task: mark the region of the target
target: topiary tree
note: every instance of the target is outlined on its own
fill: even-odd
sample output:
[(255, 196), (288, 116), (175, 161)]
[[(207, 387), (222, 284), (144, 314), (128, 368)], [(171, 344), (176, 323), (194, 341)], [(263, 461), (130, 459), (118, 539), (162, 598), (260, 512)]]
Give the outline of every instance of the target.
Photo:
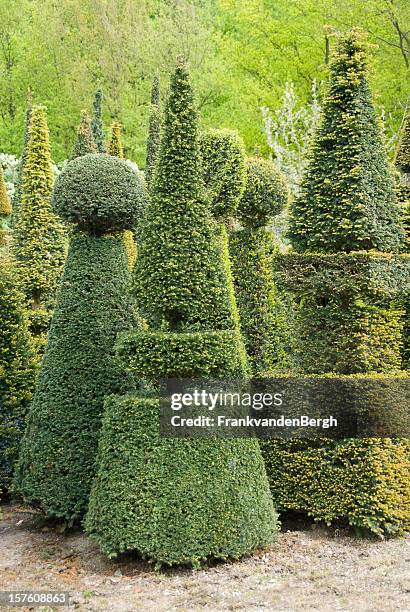
[(311, 149), (310, 161), (301, 186), (301, 194), (294, 202), (291, 209), (289, 236), (295, 249), (299, 251), (316, 251), (332, 253), (345, 251), (374, 249), (387, 252), (398, 252), (403, 242), (403, 233), (400, 221), (400, 212), (396, 202), (393, 182), (367, 80), (367, 63), (365, 46), (361, 34), (354, 30), (350, 35), (339, 40), (330, 68), (330, 79), (329, 90), (323, 105), (322, 118)]
[(19, 274), (21, 287), (29, 310), (30, 328), (32, 333), (41, 342), (48, 327), (55, 299), (55, 294), (63, 269), (66, 253), (66, 229), (52, 211), (51, 202), (51, 194), (53, 182), (53, 175), (46, 112), (44, 106), (34, 106), (32, 111), (30, 133), (23, 175), (21, 210), (14, 233), (13, 248)]
[(23, 143), (23, 147), (17, 171), (17, 179), (15, 185), (15, 190), (13, 196), (12, 207), (13, 211), (12, 222), (13, 227), (17, 222), (18, 215), (21, 206), (22, 192), (22, 180), (24, 167), (27, 159), (27, 154), (31, 121), (32, 107), (32, 93), (29, 87), (27, 98), (27, 107), (25, 117), (25, 123)]
[(410, 174), (410, 117), (408, 114), (404, 119), (399, 142), (395, 158), (395, 164), (399, 171), (404, 174)]
[(88, 154), (93, 153), (97, 153), (97, 147), (94, 140), (91, 128), (91, 122), (89, 116), (87, 112), (83, 110), (81, 113), (81, 118), (80, 123), (77, 134), (77, 139), (72, 152), (70, 159), (72, 159)]
[[(159, 437), (159, 401), (129, 394), (122, 398), (108, 398), (99, 449), (98, 472), (91, 496), (86, 528), (110, 557), (131, 549), (160, 564), (198, 564), (206, 558), (237, 558), (261, 545), (272, 543), (276, 530), (275, 515), (266, 485), (264, 469), (256, 440), (182, 440)], [(226, 276), (202, 185), (196, 109), (188, 71), (181, 61), (173, 75), (165, 111), (164, 129), (151, 197), (143, 222), (142, 238), (134, 276), (137, 303), (149, 324), (147, 329), (125, 336), (118, 349), (133, 371), (154, 382), (161, 376), (214, 376), (245, 375), (245, 361), (238, 334)], [(118, 442), (123, 452), (118, 454)]]
[(102, 115), (102, 110), (103, 92), (101, 88), (96, 91), (93, 103), (93, 113), (91, 126), (93, 138), (96, 145), (99, 153), (105, 153), (104, 135)]
[(28, 326), (27, 314), (24, 305), (24, 297), (18, 289), (16, 275), (11, 262), (6, 260), (0, 260), (0, 414), (0, 491), (7, 492), (9, 488), (14, 467), (17, 458), (20, 441), (24, 429), (27, 410), (34, 387), (36, 368), (36, 361)]
[(71, 238), (69, 252), (47, 345), (23, 443), (15, 480), (15, 490), (30, 504), (41, 509), (47, 516), (60, 517), (71, 523), (79, 520), (86, 510), (89, 492), (95, 468), (95, 458), (104, 397), (112, 393), (125, 392), (133, 387), (132, 378), (124, 372), (114, 354), (114, 344), (118, 332), (130, 330), (135, 322), (135, 315), (128, 291), (129, 276), (122, 234), (125, 229), (133, 226), (137, 212), (135, 204), (141, 197), (141, 186), (137, 175), (126, 163), (113, 157), (90, 154), (77, 158), (69, 163), (57, 179), (53, 196), (54, 208), (68, 221), (77, 225)]
[(124, 159), (124, 155), (123, 148), (121, 140), (121, 125), (117, 122), (113, 122), (111, 128), (112, 132), (111, 135), (111, 139), (108, 147), (108, 151), (111, 156), (115, 156), (121, 159)]
[(213, 216), (217, 219), (226, 219), (234, 214), (246, 185), (246, 166), (245, 161), (246, 157), (244, 144), (237, 132), (225, 129), (209, 129), (200, 133), (200, 143), (203, 171), (203, 178), (210, 202)]
[(159, 72), (154, 77), (152, 85), (151, 98), (151, 105), (149, 122), (145, 170), (145, 177), (148, 188), (151, 184), (155, 167), (157, 160), (159, 151), (160, 143), (161, 117), (160, 100), (160, 83)]

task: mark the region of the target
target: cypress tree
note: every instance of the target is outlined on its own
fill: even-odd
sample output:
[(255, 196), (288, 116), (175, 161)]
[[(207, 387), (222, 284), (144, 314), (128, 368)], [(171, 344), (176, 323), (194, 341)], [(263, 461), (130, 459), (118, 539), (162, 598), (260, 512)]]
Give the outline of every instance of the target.
[(21, 206), (22, 192), (22, 180), (24, 167), (27, 159), (27, 154), (30, 130), (32, 109), (32, 95), (31, 90), (29, 87), (27, 99), (27, 105), (25, 117), (25, 123), (23, 145), (21, 157), (17, 169), (17, 178), (15, 186), (15, 190), (13, 196), (12, 209), (13, 207), (12, 225), (14, 226), (17, 222), (18, 215)]
[(81, 518), (85, 511), (92, 479), (104, 397), (112, 393), (125, 392), (134, 386), (131, 379), (123, 370), (114, 354), (114, 344), (118, 332), (131, 329), (135, 322), (134, 311), (128, 292), (129, 276), (122, 235), (125, 229), (133, 226), (138, 209), (135, 204), (142, 197), (140, 182), (135, 172), (124, 162), (112, 157), (91, 154), (77, 158), (69, 163), (57, 179), (53, 199), (55, 209), (77, 227), (71, 237), (70, 248), (30, 414), (15, 479), (15, 489), (30, 504), (40, 508), (47, 516), (60, 517), (71, 523)]
[(323, 115), (311, 149), (310, 162), (301, 186), (301, 194), (292, 205), (289, 234), (295, 249), (301, 251), (333, 252), (372, 249), (388, 252), (397, 252), (402, 247), (403, 235), (393, 182), (367, 80), (367, 63), (365, 46), (360, 33), (353, 31), (340, 39), (330, 67), (330, 80), (329, 89), (323, 105)]
[(73, 159), (77, 157), (92, 153), (97, 153), (97, 147), (94, 141), (92, 132), (91, 128), (91, 124), (89, 116), (87, 112), (83, 110), (81, 113), (81, 118), (77, 133), (77, 138), (70, 159)]
[(102, 115), (102, 110), (103, 92), (101, 88), (96, 91), (95, 96), (93, 103), (93, 112), (92, 123), (91, 125), (93, 137), (99, 153), (105, 153), (104, 135)]
[(124, 159), (124, 155), (123, 148), (121, 140), (121, 125), (117, 122), (113, 122), (111, 128), (111, 139), (108, 147), (108, 151), (111, 156), (115, 156), (121, 159)]
[[(196, 566), (206, 558), (237, 558), (261, 545), (272, 543), (276, 530), (276, 523), (257, 440), (193, 439), (179, 440), (159, 436), (159, 401), (136, 395), (107, 399), (98, 457), (98, 473), (92, 490), (86, 528), (110, 557), (131, 549), (160, 564), (192, 564)], [(245, 365), (224, 267), (202, 184), (196, 110), (188, 70), (180, 61), (172, 78), (166, 109), (161, 148), (150, 199), (144, 219), (140, 250), (134, 274), (137, 304), (148, 323), (147, 329), (128, 335), (120, 341), (119, 352), (135, 371), (154, 382), (161, 376), (186, 377), (244, 375)]]
[(63, 225), (51, 210), (51, 195), (53, 180), (53, 173), (45, 108), (41, 106), (34, 106), (32, 111), (30, 133), (23, 175), (21, 209), (14, 234), (13, 247), (19, 273), (21, 286), (29, 311), (31, 333), (41, 339), (47, 330), (55, 298), (56, 289), (62, 273), (66, 254), (66, 233)]
[(149, 122), (147, 148), (146, 154), (145, 177), (148, 188), (151, 184), (155, 167), (157, 160), (159, 151), (160, 143), (161, 118), (160, 99), (160, 83), (159, 72), (154, 77), (152, 86), (151, 97), (151, 102)]
[(24, 428), (27, 411), (34, 387), (36, 368), (36, 361), (28, 326), (27, 312), (24, 306), (24, 297), (18, 289), (16, 275), (11, 262), (1, 259), (0, 264), (0, 411), (0, 490), (4, 492), (8, 490), (17, 456), (21, 437)]

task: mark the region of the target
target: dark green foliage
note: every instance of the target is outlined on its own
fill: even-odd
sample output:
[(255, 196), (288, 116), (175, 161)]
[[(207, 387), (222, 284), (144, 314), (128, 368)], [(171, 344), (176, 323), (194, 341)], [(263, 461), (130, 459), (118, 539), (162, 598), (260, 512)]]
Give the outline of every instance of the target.
[(15, 185), (15, 190), (13, 195), (12, 208), (13, 208), (12, 225), (16, 224), (19, 212), (21, 207), (23, 170), (27, 159), (28, 146), (30, 131), (32, 108), (32, 96), (30, 88), (28, 92), (27, 107), (25, 117), (25, 124), (24, 131), (23, 146), (17, 172), (17, 179)]
[(396, 155), (395, 162), (396, 167), (403, 173), (410, 174), (410, 116), (406, 116), (404, 120), (399, 144)]
[(104, 477), (96, 480), (85, 528), (96, 536), (104, 553), (111, 557), (128, 550), (139, 550), (145, 558), (156, 560), (158, 565), (189, 564), (197, 566), (207, 557), (222, 559), (237, 558), (274, 539), (277, 529), (276, 519), (267, 489), (267, 478), (258, 446), (253, 440), (181, 440), (160, 438), (158, 420), (159, 407), (156, 401), (127, 396), (108, 399), (99, 448), (99, 467)]
[(225, 129), (210, 129), (200, 133), (200, 143), (203, 171), (203, 177), (208, 196), (211, 203), (211, 212), (216, 219), (225, 219), (234, 214), (246, 186), (245, 145), (237, 132)]
[(82, 111), (80, 123), (77, 134), (77, 139), (72, 153), (70, 159), (71, 159), (93, 153), (97, 153), (97, 147), (94, 141), (93, 135), (91, 130), (91, 126), (90, 119), (86, 111)]
[(124, 372), (114, 354), (114, 344), (118, 332), (130, 330), (135, 321), (127, 290), (129, 279), (122, 236), (95, 237), (75, 232), (72, 238), (58, 300), (49, 333), (49, 337), (23, 443), (15, 481), (15, 489), (27, 503), (39, 508), (48, 516), (61, 517), (71, 523), (81, 518), (86, 509), (94, 468), (104, 397), (111, 393), (125, 392), (132, 388), (131, 379)]
[(132, 229), (141, 214), (145, 204), (143, 188), (137, 175), (127, 163), (115, 157), (89, 154), (75, 159), (68, 164), (57, 178), (53, 194), (53, 206), (55, 211), (66, 220), (77, 225), (79, 229), (96, 235), (128, 229)]
[[(237, 558), (273, 541), (277, 527), (257, 440), (183, 440), (160, 438), (158, 424), (159, 402), (130, 396), (107, 399), (98, 459), (99, 468), (90, 499), (86, 528), (109, 556), (132, 550), (159, 564), (189, 564), (197, 566), (207, 558)], [(202, 186), (196, 114), (190, 80), (186, 67), (180, 62), (172, 78), (159, 159), (145, 217), (135, 275), (135, 289), (141, 314), (146, 318), (149, 328), (126, 337), (120, 343), (121, 356), (135, 372), (142, 372), (152, 383), (165, 374), (225, 377), (234, 374), (242, 378), (246, 373), (243, 345), (239, 333), (226, 254), (226, 241), (212, 224)]]
[(289, 360), (286, 354), (289, 350), (290, 339), (282, 306), (279, 301), (272, 274), (272, 234), (264, 227), (252, 229), (244, 229), (232, 233), (230, 237), (230, 249), (236, 296), (240, 313), (241, 327), (244, 336), (245, 344), (254, 376), (279, 368), (285, 368), (289, 366)]
[(20, 441), (24, 428), (27, 409), (32, 396), (34, 385), (36, 369), (36, 362), (28, 325), (27, 313), (24, 307), (24, 297), (17, 288), (17, 278), (10, 262), (0, 260), (0, 410), (0, 497), (9, 487), (14, 465), (17, 458)]
[(91, 126), (93, 138), (96, 145), (99, 153), (105, 153), (104, 135), (102, 115), (102, 109), (103, 93), (102, 89), (98, 89), (95, 94), (95, 97), (93, 103), (93, 113)]
[(31, 332), (42, 342), (45, 337), (54, 304), (56, 290), (62, 273), (65, 259), (67, 238), (65, 228), (53, 212), (51, 206), (51, 194), (53, 182), (53, 174), (48, 130), (45, 109), (41, 106), (34, 106), (32, 110), (27, 156), (24, 165), (21, 208), (14, 234), (13, 246), (22, 289), (29, 311)]
[(149, 188), (152, 182), (155, 166), (158, 158), (160, 145), (161, 118), (160, 99), (160, 83), (159, 74), (157, 73), (154, 77), (152, 86), (151, 97), (151, 105), (149, 122), (145, 170), (145, 177), (148, 188)]
[(400, 250), (403, 240), (399, 209), (396, 202), (393, 183), (366, 77), (367, 67), (365, 47), (360, 33), (353, 31), (339, 38), (336, 52), (331, 63), (329, 90), (323, 106), (323, 116), (312, 146), (310, 160), (301, 188), (301, 194), (292, 205), (289, 236), (295, 249), (303, 251), (334, 253), (340, 251), (365, 250), (374, 249), (387, 252), (396, 252)]
[(289, 196), (289, 191), (285, 179), (273, 162), (259, 157), (247, 158), (247, 177), (246, 188), (240, 201), (236, 215), (242, 224), (246, 227), (254, 228), (268, 225), (274, 216), (281, 212), (288, 202)]

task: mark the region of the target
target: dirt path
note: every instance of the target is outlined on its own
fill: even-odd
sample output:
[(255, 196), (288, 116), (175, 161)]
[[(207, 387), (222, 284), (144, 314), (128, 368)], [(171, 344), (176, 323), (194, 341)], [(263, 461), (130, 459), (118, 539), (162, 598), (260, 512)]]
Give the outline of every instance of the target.
[(297, 611), (391, 611), (410, 612), (410, 537), (385, 541), (357, 540), (344, 534), (340, 535), (317, 528), (304, 531), (286, 531), (280, 534), (277, 544), (270, 550), (237, 563), (220, 565), (199, 571), (175, 571), (156, 573), (145, 563), (125, 558), (119, 562), (109, 561), (100, 554), (97, 547), (79, 531), (65, 536), (47, 528), (34, 528), (33, 515), (13, 506), (3, 506), (3, 519), (0, 523), (0, 590), (62, 590), (70, 592), (72, 604), (67, 608), (54, 608), (58, 610), (74, 609), (85, 610), (178, 612), (243, 610), (255, 612), (260, 610)]

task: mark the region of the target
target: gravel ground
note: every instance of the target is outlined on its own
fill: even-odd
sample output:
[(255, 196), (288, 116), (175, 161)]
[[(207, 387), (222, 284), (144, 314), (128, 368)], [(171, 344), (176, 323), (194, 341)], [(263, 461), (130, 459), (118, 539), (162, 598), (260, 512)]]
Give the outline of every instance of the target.
[[(2, 507), (3, 517), (0, 523), (0, 590), (36, 590), (70, 591), (71, 606), (55, 610), (132, 611), (178, 612), (243, 610), (313, 611), (391, 611), (410, 612), (410, 537), (379, 541), (355, 539), (346, 532), (309, 526), (285, 527), (272, 548), (236, 563), (218, 564), (200, 571), (182, 570), (155, 572), (146, 563), (127, 557), (115, 562), (107, 560), (79, 530), (65, 535), (49, 527), (37, 527), (34, 514), (20, 507), (8, 505)], [(53, 608), (43, 608), (36, 609), (50, 612)]]

